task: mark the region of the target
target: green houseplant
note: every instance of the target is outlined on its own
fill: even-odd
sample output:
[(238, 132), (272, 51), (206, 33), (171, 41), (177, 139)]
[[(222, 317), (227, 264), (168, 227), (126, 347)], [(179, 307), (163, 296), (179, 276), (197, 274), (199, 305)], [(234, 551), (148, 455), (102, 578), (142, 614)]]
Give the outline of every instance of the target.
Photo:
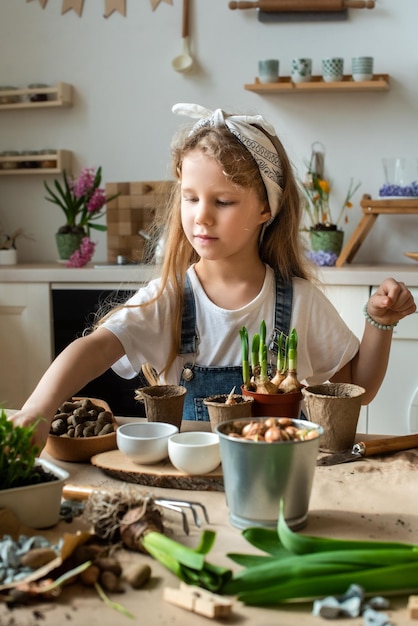
[(39, 449), (32, 445), (32, 437), (37, 424), (27, 427), (14, 425), (9, 419), (5, 409), (0, 409), (0, 508), (8, 508), (14, 512), (23, 524), (36, 528), (45, 528), (58, 523), (63, 482), (68, 478), (69, 474), (57, 466), (45, 460), (38, 458)]
[(340, 207), (334, 212), (331, 201), (332, 185), (329, 178), (324, 173), (324, 160), (323, 153), (313, 150), (311, 160), (308, 166), (305, 180), (301, 183), (306, 221), (304, 229), (309, 232), (311, 247), (310, 258), (318, 265), (334, 265), (340, 253), (345, 235), (341, 225), (348, 223), (348, 210), (353, 206), (351, 200), (362, 183), (357, 183), (351, 178), (347, 192)]
[[(95, 245), (90, 238), (90, 230), (107, 231), (107, 226), (96, 222), (105, 215), (104, 208), (107, 202), (114, 199), (118, 194), (106, 198), (105, 189), (101, 187), (102, 179), (102, 168), (86, 168), (82, 169), (78, 178), (72, 177), (64, 171), (62, 183), (55, 179), (53, 189), (44, 180), (44, 185), (49, 195), (45, 199), (61, 208), (65, 216), (65, 222), (58, 230), (56, 238), (59, 255), (62, 260), (72, 261), (69, 265), (80, 267), (90, 261), (93, 255)], [(77, 250), (79, 253), (72, 257)]]

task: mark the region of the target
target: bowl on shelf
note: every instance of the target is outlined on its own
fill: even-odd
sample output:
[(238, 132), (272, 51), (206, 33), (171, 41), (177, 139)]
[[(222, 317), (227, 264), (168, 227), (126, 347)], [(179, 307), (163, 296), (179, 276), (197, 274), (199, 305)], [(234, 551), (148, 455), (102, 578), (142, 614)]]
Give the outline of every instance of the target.
[(199, 475), (209, 473), (214, 470), (219, 466), (221, 460), (219, 446), (219, 439), (218, 435), (212, 432), (203, 432), (184, 432), (176, 434), (170, 437), (168, 443), (168, 452), (170, 460), (174, 467), (184, 474), (193, 475)]
[[(71, 462), (88, 462), (92, 456), (117, 448), (116, 437), (117, 423), (109, 406), (105, 401), (95, 398), (73, 397), (70, 401), (63, 403), (59, 409), (52, 423), (45, 447), (45, 451), (52, 457), (59, 460)], [(80, 422), (78, 426), (73, 428), (74, 422)]]
[(180, 431), (175, 425), (162, 422), (139, 422), (137, 423), (128, 423), (120, 425), (117, 429), (116, 434), (117, 446), (120, 451), (136, 463), (146, 465), (151, 464), (155, 464), (167, 458), (168, 454), (168, 444), (169, 438)]

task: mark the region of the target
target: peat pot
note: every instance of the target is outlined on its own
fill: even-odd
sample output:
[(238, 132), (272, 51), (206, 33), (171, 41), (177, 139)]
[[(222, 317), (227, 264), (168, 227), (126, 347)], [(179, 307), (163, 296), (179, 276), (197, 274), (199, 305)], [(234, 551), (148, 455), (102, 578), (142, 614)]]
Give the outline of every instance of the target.
[(323, 426), (324, 430), (324, 436), (321, 442), (321, 449), (329, 451), (339, 451), (351, 448), (354, 443), (361, 407), (362, 399), (365, 393), (365, 388), (349, 383), (327, 383), (322, 385), (310, 386), (303, 389), (306, 411), (309, 419)]
[(36, 463), (42, 465), (44, 470), (53, 474), (57, 479), (42, 483), (8, 489), (0, 489), (0, 508), (7, 508), (13, 512), (19, 519), (22, 524), (35, 529), (49, 528), (58, 523), (60, 515), (60, 511), (62, 491), (64, 483), (69, 478), (69, 473), (56, 465), (44, 459), (38, 459)]
[(252, 416), (252, 406), (254, 401), (252, 397), (235, 394), (231, 397), (235, 400), (235, 404), (225, 404), (225, 403), (230, 394), (221, 394), (208, 397), (204, 399), (204, 405), (207, 407), (212, 431), (214, 431), (216, 426), (222, 422), (234, 419)]
[(265, 417), (235, 420), (219, 424), (214, 430), (219, 436), (225, 495), (229, 513), (230, 524), (241, 529), (257, 526), (275, 528), (278, 520), (280, 500), (284, 499), (284, 512), (287, 523), (294, 531), (303, 528), (306, 524), (311, 491), (319, 448), (319, 442), (324, 430), (321, 426), (304, 420), (292, 420), (294, 427), (314, 429), (317, 433), (316, 437), (304, 440), (293, 440), (270, 443), (227, 436), (228, 433), (240, 428), (252, 421), (264, 421)]

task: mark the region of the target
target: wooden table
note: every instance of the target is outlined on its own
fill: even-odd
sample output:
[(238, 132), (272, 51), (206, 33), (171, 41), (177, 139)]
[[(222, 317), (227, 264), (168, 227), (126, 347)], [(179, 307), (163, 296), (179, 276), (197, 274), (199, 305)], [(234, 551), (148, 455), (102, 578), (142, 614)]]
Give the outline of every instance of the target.
[(395, 197), (388, 199), (373, 200), (370, 195), (363, 195), (360, 204), (362, 208), (363, 215), (353, 233), (337, 259), (336, 266), (341, 267), (345, 262), (349, 263), (351, 262), (370, 231), (379, 215), (405, 215), (418, 214), (418, 198), (414, 198), (400, 199)]
[[(306, 534), (352, 538), (395, 540), (418, 543), (418, 513), (416, 503), (418, 479), (418, 449), (376, 459), (359, 461), (332, 467), (316, 467), (307, 525), (302, 532)], [(4, 604), (0, 604), (0, 626), (55, 626), (59, 624), (75, 624), (82, 626), (112, 626), (116, 624), (131, 623), (149, 626), (207, 626), (211, 621), (163, 601), (163, 591), (166, 586), (178, 589), (179, 581), (159, 564), (146, 556), (135, 553), (123, 553), (127, 562), (143, 559), (152, 566), (152, 579), (145, 589), (135, 591), (127, 589), (125, 593), (113, 597), (136, 616), (135, 621), (130, 621), (103, 604), (94, 591), (77, 585), (67, 586), (58, 601), (10, 611)], [(243, 538), (240, 531), (229, 524), (227, 507), (223, 492), (202, 492), (179, 490), (153, 489), (153, 495), (182, 498), (203, 503), (207, 509), (210, 520), (209, 527), (217, 532), (216, 543), (208, 558), (212, 562), (233, 568), (237, 567), (226, 556), (227, 552), (253, 552), (251, 548)], [(319, 626), (318, 618), (311, 615), (312, 603), (282, 605), (271, 609), (246, 607), (234, 600), (232, 617), (226, 623), (236, 626), (274, 626), (279, 623), (288, 626)], [(43, 455), (66, 469), (70, 474), (69, 483), (81, 485), (91, 485), (107, 489), (121, 489), (125, 483), (107, 476), (99, 469), (89, 464), (60, 462)], [(190, 535), (185, 535), (179, 515), (172, 513), (166, 519), (175, 539), (193, 547), (197, 545), (201, 531), (190, 518)], [(387, 612), (396, 626), (411, 626), (406, 610), (407, 596), (392, 598), (392, 608)], [(80, 520), (69, 524), (62, 521), (55, 528), (41, 533), (54, 541), (65, 532), (73, 532), (80, 527)], [(350, 626), (363, 626), (363, 618), (350, 619)], [(34, 619), (35, 610), (43, 617), (39, 622)], [(140, 485), (133, 485), (136, 490), (145, 491)]]

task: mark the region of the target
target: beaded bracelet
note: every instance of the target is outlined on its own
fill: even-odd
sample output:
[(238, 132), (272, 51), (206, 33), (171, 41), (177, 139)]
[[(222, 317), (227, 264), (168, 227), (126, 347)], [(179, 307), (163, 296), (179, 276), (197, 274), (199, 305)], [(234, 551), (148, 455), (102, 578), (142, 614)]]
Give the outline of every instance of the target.
[(398, 322), (396, 322), (392, 324), (381, 324), (375, 321), (369, 314), (367, 308), (367, 302), (364, 306), (363, 310), (364, 316), (365, 314), (366, 321), (376, 328), (380, 330), (392, 330), (397, 326)]

